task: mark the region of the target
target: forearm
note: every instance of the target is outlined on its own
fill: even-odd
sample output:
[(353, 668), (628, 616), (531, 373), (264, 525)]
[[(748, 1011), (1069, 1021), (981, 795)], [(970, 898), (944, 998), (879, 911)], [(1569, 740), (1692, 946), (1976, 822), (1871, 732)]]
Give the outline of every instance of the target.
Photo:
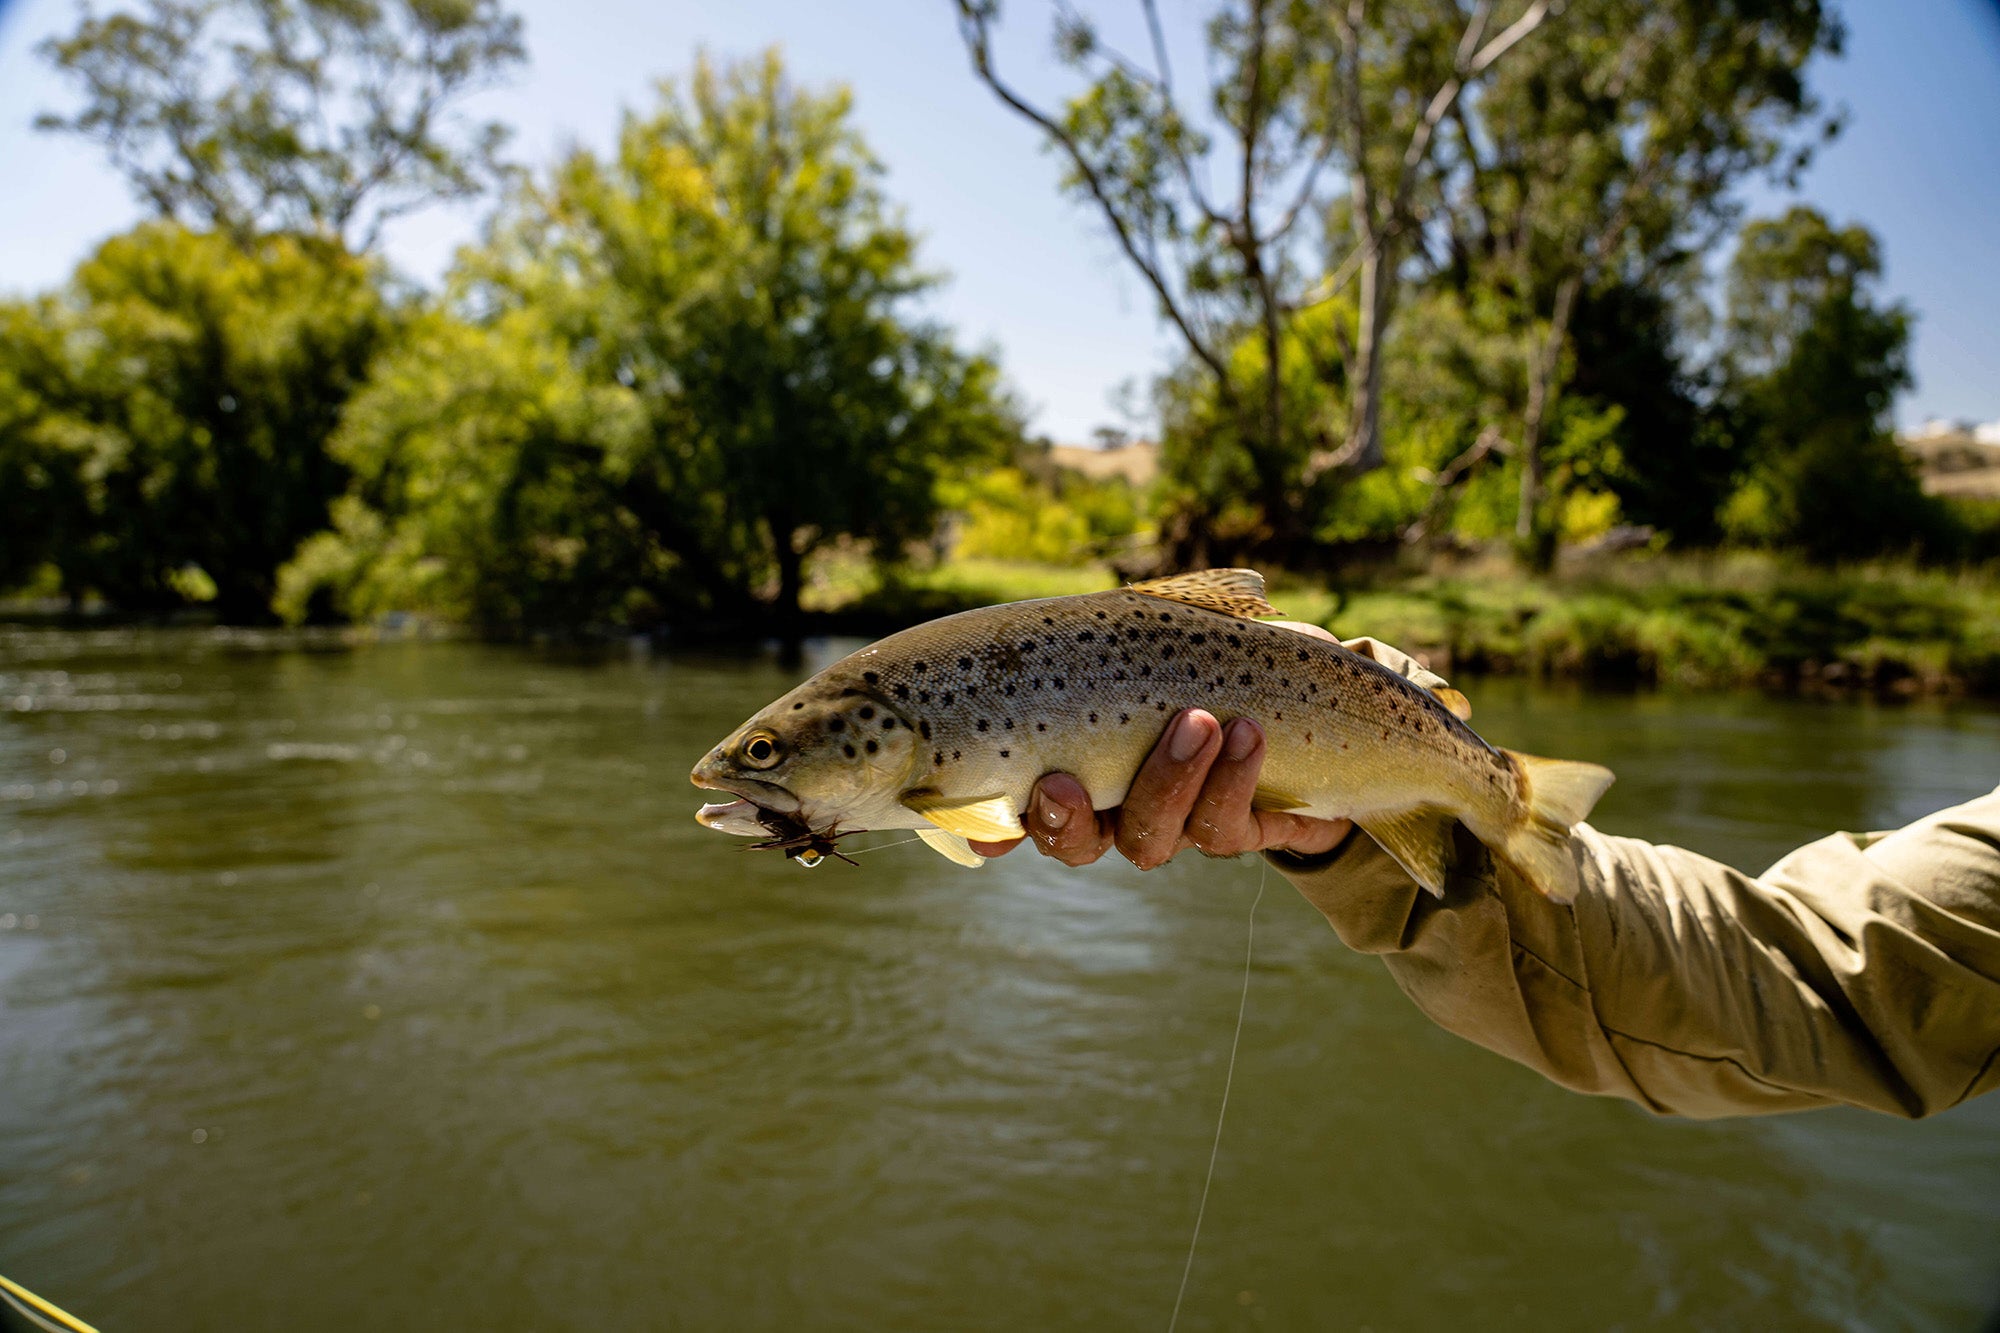
[(1578, 1091), (1629, 1098), (1660, 1112), (1702, 1117), (1763, 1113), (1844, 1102), (1909, 1117), (1936, 1112), (2000, 1083), (2000, 794), (1940, 814), (1875, 842), (1839, 836), (1813, 843), (1756, 879), (1691, 853), (1580, 829), (1573, 843), (1584, 888), (1568, 908), (1542, 899), (1461, 834), (1457, 869), (1442, 900), (1425, 893), (1359, 833), (1324, 867), (1303, 870), (1273, 858), (1351, 947), (1381, 955), (1400, 986), (1437, 1023)]

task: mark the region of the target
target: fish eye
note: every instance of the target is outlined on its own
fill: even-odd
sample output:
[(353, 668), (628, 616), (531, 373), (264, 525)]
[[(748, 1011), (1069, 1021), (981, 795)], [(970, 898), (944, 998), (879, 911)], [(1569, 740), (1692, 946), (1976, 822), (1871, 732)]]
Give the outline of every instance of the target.
[(744, 743), (741, 753), (746, 762), (757, 768), (768, 768), (779, 760), (779, 748), (776, 738), (768, 732), (758, 732), (751, 735)]

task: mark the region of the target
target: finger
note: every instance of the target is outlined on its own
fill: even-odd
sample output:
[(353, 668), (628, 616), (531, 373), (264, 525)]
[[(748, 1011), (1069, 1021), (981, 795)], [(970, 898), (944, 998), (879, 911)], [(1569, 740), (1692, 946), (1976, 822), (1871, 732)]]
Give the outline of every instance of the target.
[(1098, 816), (1088, 793), (1074, 776), (1059, 773), (1046, 775), (1036, 783), (1023, 824), (1041, 852), (1074, 867), (1089, 864), (1100, 858), (1111, 844), (1108, 818)]
[(1261, 727), (1248, 719), (1236, 719), (1223, 732), (1221, 749), (1207, 774), (1186, 823), (1186, 836), (1192, 845), (1207, 854), (1226, 857), (1261, 848), (1264, 844), (1264, 830), (1252, 805), (1267, 748)]
[(1218, 721), (1204, 710), (1189, 709), (1176, 716), (1135, 777), (1118, 817), (1115, 839), (1119, 850), (1139, 868), (1149, 869), (1165, 863), (1181, 847), (1186, 821), (1223, 741)]
[(1017, 838), (1001, 842), (986, 842), (974, 840), (968, 840), (970, 846), (974, 852), (983, 857), (990, 859), (1005, 855), (1023, 843), (1025, 838)]

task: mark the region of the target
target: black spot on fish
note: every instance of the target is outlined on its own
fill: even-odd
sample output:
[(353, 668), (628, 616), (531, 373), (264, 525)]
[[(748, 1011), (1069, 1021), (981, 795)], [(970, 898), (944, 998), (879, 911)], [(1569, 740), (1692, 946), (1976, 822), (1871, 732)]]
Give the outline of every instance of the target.
[(875, 710), (871, 707), (864, 706), (858, 711), (858, 715), (863, 721), (872, 720), (875, 716)]
[(1076, 636), (1078, 642), (1089, 642), (1093, 641), (1095, 637), (1094, 632), (1085, 629)]
[(1055, 622), (1052, 617), (1045, 616), (1043, 619), (1044, 626), (1053, 626)]
[(1122, 670), (1118, 670), (1113, 673), (1113, 678), (1115, 681), (1122, 682), (1128, 679), (1128, 674)]
[(952, 757), (955, 762), (961, 759), (961, 752), (955, 749), (952, 753)]
[(1386, 688), (1385, 684), (1381, 679), (1377, 679), (1372, 682), (1373, 691), (1377, 693), (1383, 693)]
[(941, 698), (941, 703), (948, 705), (953, 704), (955, 695), (953, 691), (943, 691)]
[(1162, 612), (1158, 614), (1158, 619), (1163, 622), (1169, 622), (1173, 619), (1171, 613)]
[(793, 711), (802, 710), (805, 706), (803, 702), (798, 702), (793, 705)]
[(923, 661), (918, 661), (914, 663), (914, 670), (919, 673), (923, 673), (927, 671), (927, 663)]
[(1252, 676), (1248, 673), (1242, 673), (1238, 679), (1240, 684), (1247, 686), (1252, 683)]
[(894, 687), (894, 691), (898, 699), (906, 700), (911, 696), (908, 687), (902, 684), (899, 684)]
[(970, 670), (973, 664), (972, 659), (968, 656), (962, 656), (959, 660), (959, 668), (962, 670)]
[(1101, 610), (1094, 613), (1096, 619), (1101, 620), (1107, 619), (1107, 613)]
[(843, 719), (836, 717), (829, 720), (828, 724), (828, 729), (833, 732), (838, 733), (845, 730), (846, 724)]
[(879, 683), (879, 674), (873, 671), (863, 672), (863, 680), (870, 685), (874, 685)]
[(1174, 648), (1170, 645), (1161, 650), (1160, 656), (1164, 660), (1171, 659), (1174, 655)]
[(1088, 721), (1093, 725), (1097, 723), (1098, 719), (1097, 713), (1093, 711), (1088, 714)]
[(932, 737), (931, 729), (927, 719), (920, 719), (919, 726), (920, 733), (923, 739), (928, 740)]
[(893, 730), (896, 725), (896, 718), (889, 716), (885, 716), (882, 720), (881, 725), (883, 730)]
[(1052, 688), (1059, 690), (1065, 688), (1065, 678), (1061, 677), (1056, 677), (1052, 679)]
[(1298, 661), (1305, 662), (1310, 660), (1308, 651), (1302, 650), (1297, 653)]
[(937, 751), (934, 756), (934, 766), (942, 766), (944, 759), (943, 751)]
[(1122, 712), (1119, 715), (1119, 721), (1121, 725), (1129, 724), (1130, 719), (1130, 714)]
[(1014, 697), (1016, 690), (1015, 684), (1009, 683), (1004, 687), (1003, 691), (1004, 697)]
[(1161, 701), (1155, 704), (1156, 711), (1165, 711), (1167, 705), (1166, 705), (1165, 701)]
[(1232, 647), (1241, 648), (1241, 640), (1239, 636), (1235, 634), (1231, 634), (1227, 636), (1227, 643)]
[(1023, 640), (1020, 645), (1019, 651), (1024, 652), (1032, 652), (1036, 646), (1035, 640)]
[(847, 744), (843, 748), (845, 756), (851, 759), (857, 757), (856, 747), (851, 744)]
[(1290, 687), (1290, 681), (1288, 677), (1281, 677), (1280, 683), (1280, 687), (1288, 690)]
[(878, 752), (879, 748), (879, 743), (874, 740), (868, 740), (865, 746), (867, 753), (874, 754)]
[(1046, 732), (1047, 726), (1045, 722), (1036, 722), (1036, 730), (1039, 732)]
[(1193, 645), (1201, 645), (1206, 643), (1206, 634), (1196, 633), (1189, 636), (1188, 642)]
[(999, 752), (1000, 757), (1004, 759), (1011, 757), (1011, 750), (1002, 748)]
[(978, 692), (978, 686), (974, 685), (966, 685), (965, 692), (968, 697), (975, 696)]
[(917, 698), (920, 703), (926, 703), (930, 702), (931, 696), (928, 691), (918, 691)]
[(987, 719), (982, 718), (977, 720), (976, 725), (976, 729), (980, 732), (984, 733), (988, 730), (989, 724)]

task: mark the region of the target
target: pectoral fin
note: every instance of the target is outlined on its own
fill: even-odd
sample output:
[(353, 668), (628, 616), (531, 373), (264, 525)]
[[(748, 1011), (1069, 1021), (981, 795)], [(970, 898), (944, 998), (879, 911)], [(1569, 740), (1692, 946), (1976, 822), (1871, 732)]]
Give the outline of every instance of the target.
[(1442, 898), (1451, 855), (1453, 814), (1433, 807), (1423, 807), (1403, 813), (1373, 817), (1355, 822), (1423, 887)]
[(933, 793), (911, 793), (903, 797), (901, 803), (939, 828), (971, 840), (994, 842), (1010, 841), (1026, 836), (1012, 801), (1004, 795), (975, 798), (949, 798)]
[(966, 838), (939, 828), (917, 829), (918, 837), (927, 845), (948, 859), (962, 866), (977, 868), (983, 865), (986, 859), (973, 851)]

